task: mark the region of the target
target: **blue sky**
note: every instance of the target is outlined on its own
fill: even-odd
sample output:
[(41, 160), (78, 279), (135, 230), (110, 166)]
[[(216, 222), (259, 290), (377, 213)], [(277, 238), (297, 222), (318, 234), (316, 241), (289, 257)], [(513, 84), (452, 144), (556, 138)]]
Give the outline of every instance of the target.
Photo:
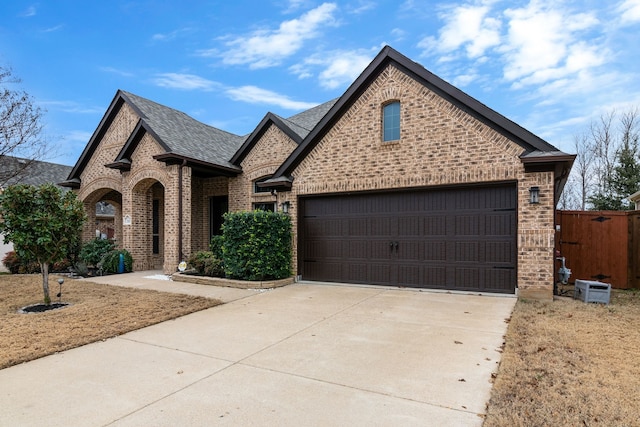
[(389, 45), (490, 107), (567, 152), (573, 152), (573, 136), (586, 130), (591, 120), (613, 109), (620, 111), (640, 106), (640, 0), (480, 0), (472, 1), (360, 0), (326, 2), (306, 0), (218, 1), (160, 1), (112, 0), (103, 2), (62, 0), (33, 2), (16, 0), (0, 2), (0, 63), (22, 79), (21, 86), (47, 111), (44, 122), (46, 135), (56, 146), (56, 153), (48, 160), (73, 166), (119, 88), (182, 111), (203, 122), (240, 135), (249, 134), (269, 110), (285, 117), (341, 95), (384, 45)]

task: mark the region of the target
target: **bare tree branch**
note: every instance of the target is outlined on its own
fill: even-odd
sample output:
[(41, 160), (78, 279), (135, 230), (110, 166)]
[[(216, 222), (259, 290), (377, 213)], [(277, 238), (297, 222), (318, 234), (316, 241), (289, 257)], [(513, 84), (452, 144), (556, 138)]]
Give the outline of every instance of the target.
[[(31, 163), (36, 160), (42, 160), (47, 153), (49, 148), (46, 140), (42, 135), (42, 126), (41, 121), (44, 113), (42, 109), (34, 104), (33, 100), (26, 92), (12, 88), (13, 85), (18, 84), (20, 80), (12, 76), (11, 69), (0, 66), (0, 186), (4, 186), (8, 181), (25, 173)], [(23, 161), (17, 162), (9, 157), (19, 157)]]

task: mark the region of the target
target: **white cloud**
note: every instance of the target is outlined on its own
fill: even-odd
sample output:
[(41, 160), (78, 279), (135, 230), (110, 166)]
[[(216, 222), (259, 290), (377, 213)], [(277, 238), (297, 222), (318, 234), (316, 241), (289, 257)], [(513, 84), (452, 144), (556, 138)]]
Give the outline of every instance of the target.
[(286, 58), (298, 52), (303, 46), (305, 42), (318, 36), (321, 29), (331, 25), (335, 25), (335, 20), (333, 15), (337, 8), (336, 3), (324, 3), (318, 7), (309, 11), (298, 18), (282, 22), (276, 30), (265, 29), (256, 31), (246, 36), (234, 37), (224, 43), (229, 49), (221, 53), (216, 50), (202, 51), (200, 56), (221, 56), (224, 64), (235, 65), (249, 64), (250, 69), (257, 69), (270, 67), (278, 65)]
[(99, 70), (105, 72), (118, 75), (124, 77), (133, 77), (134, 75), (133, 73), (122, 70), (120, 70), (114, 67), (110, 67), (106, 66), (108, 67), (99, 67)]
[(93, 133), (84, 131), (77, 130), (73, 130), (68, 132), (65, 136), (65, 140), (70, 141), (77, 141), (85, 143), (87, 143), (90, 139)]
[(96, 106), (90, 107), (85, 106), (75, 101), (42, 101), (38, 103), (45, 108), (50, 109), (61, 111), (66, 113), (83, 114), (98, 114), (104, 112), (104, 108)]
[(462, 74), (457, 75), (452, 82), (454, 86), (459, 87), (463, 87), (467, 86), (476, 81), (479, 77), (477, 73), (473, 70), (469, 70), (469, 72)]
[(579, 39), (579, 33), (599, 23), (593, 14), (572, 14), (565, 10), (554, 8), (543, 8), (540, 2), (533, 1), (525, 8), (505, 10), (505, 16), (508, 20), (508, 30), (503, 50), (505, 64), (504, 76), (507, 80), (520, 84), (543, 83), (549, 80), (566, 76), (586, 66), (590, 67), (602, 64), (604, 52), (596, 52), (601, 48)]
[(151, 38), (152, 41), (164, 42), (173, 40), (183, 34), (190, 32), (192, 28), (183, 28), (175, 30), (165, 34), (159, 33), (153, 34)]
[(348, 9), (348, 13), (353, 14), (360, 14), (370, 10), (376, 8), (377, 4), (375, 2), (368, 0), (359, 0), (357, 4), (357, 5), (350, 6)]
[(622, 23), (633, 23), (640, 22), (640, 0), (625, 0), (619, 5), (618, 10), (621, 15)]
[(396, 41), (401, 41), (405, 39), (407, 35), (407, 32), (404, 30), (400, 28), (395, 28), (391, 30), (391, 36), (393, 36), (394, 37)]
[(343, 55), (334, 57), (328, 65), (328, 67), (320, 73), (319, 78), (321, 86), (331, 89), (350, 83), (357, 78), (370, 62), (372, 58), (367, 55), (356, 54), (354, 55)]
[(36, 7), (33, 5), (31, 6), (29, 6), (26, 10), (19, 14), (20, 17), (31, 17), (36, 15), (37, 13)]
[(44, 29), (44, 30), (41, 31), (45, 33), (55, 32), (61, 30), (63, 27), (64, 29), (64, 24), (60, 24), (58, 25)]
[(438, 39), (432, 36), (424, 38), (418, 45), (419, 47), (440, 52), (451, 52), (464, 46), (468, 57), (475, 58), (482, 56), (486, 50), (500, 44), (500, 36), (501, 20), (488, 16), (490, 9), (487, 5), (466, 5), (453, 8), (439, 15), (446, 23), (439, 32)]
[(292, 100), (287, 96), (254, 86), (250, 85), (228, 89), (224, 92), (232, 99), (238, 101), (247, 102), (253, 104), (258, 104), (275, 105), (282, 108), (292, 110), (302, 110), (311, 108), (319, 104), (313, 103)]
[(362, 49), (350, 51), (336, 51), (313, 55), (307, 58), (301, 63), (290, 67), (290, 71), (302, 78), (308, 78), (314, 75), (314, 70), (320, 68), (323, 70), (318, 73), (318, 79), (321, 86), (328, 89), (334, 89), (338, 87), (352, 83), (362, 72), (371, 61), (375, 54), (380, 49), (376, 46), (375, 51), (371, 50)]
[(468, 68), (489, 63), (489, 57), (492, 64), (502, 64), (504, 79), (516, 88), (531, 85), (539, 85), (557, 79), (562, 79), (588, 68), (601, 67), (607, 60), (611, 52), (589, 33), (600, 25), (595, 12), (577, 13), (566, 7), (564, 2), (553, 0), (530, 0), (523, 6), (500, 11), (491, 0), (480, 1), (446, 8), (438, 15), (444, 23), (437, 36), (427, 36), (417, 45), (424, 49), (427, 56), (438, 56), (438, 64), (447, 64), (447, 68), (455, 68), (463, 58), (472, 60), (453, 80), (464, 84), (472, 81)]
[(168, 88), (186, 90), (199, 90), (210, 91), (220, 86), (219, 83), (191, 74), (175, 73), (159, 73), (151, 81), (158, 86)]
[(309, 0), (289, 0), (288, 5), (284, 12), (285, 13), (291, 13), (296, 11), (306, 6), (309, 2)]

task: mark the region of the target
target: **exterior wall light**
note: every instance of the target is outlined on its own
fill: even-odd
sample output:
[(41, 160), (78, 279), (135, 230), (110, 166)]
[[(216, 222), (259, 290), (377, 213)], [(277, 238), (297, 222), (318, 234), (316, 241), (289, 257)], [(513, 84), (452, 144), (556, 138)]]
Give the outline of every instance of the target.
[(286, 201), (281, 204), (282, 212), (285, 214), (289, 214), (290, 202), (288, 201)]
[(530, 203), (533, 204), (538, 204), (539, 202), (539, 187), (535, 186), (534, 187), (530, 187), (529, 192), (530, 190)]

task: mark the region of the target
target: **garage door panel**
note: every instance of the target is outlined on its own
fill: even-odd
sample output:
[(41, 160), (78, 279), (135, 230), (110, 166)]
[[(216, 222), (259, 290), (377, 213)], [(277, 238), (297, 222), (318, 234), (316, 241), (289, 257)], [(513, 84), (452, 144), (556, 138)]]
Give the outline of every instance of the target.
[(457, 236), (477, 236), (481, 233), (479, 232), (480, 228), (480, 219), (478, 214), (473, 215), (455, 216), (455, 229), (454, 234)]
[(422, 283), (425, 287), (442, 288), (446, 288), (447, 282), (447, 268), (441, 265), (431, 265), (425, 264), (423, 268), (423, 279)]
[(423, 269), (421, 266), (413, 265), (400, 265), (398, 268), (398, 277), (397, 281), (399, 286), (417, 287), (423, 282), (422, 273)]
[(447, 245), (446, 241), (426, 241), (424, 244), (424, 250), (423, 261), (445, 261), (447, 258)]
[(371, 264), (369, 267), (369, 272), (368, 279), (365, 283), (385, 285), (395, 284), (392, 275), (392, 267), (388, 264)]
[(502, 263), (510, 265), (515, 262), (515, 251), (514, 244), (508, 240), (503, 242), (485, 242), (485, 259), (487, 263), (491, 263), (495, 264)]
[(307, 229), (305, 232), (309, 237), (340, 237), (342, 234), (342, 221), (338, 219), (323, 219), (313, 218), (306, 221)]
[(515, 269), (509, 268), (499, 269), (501, 268), (485, 269), (485, 279), (484, 281), (485, 285), (483, 290), (490, 292), (512, 292), (510, 284), (516, 280), (515, 273)]
[(349, 240), (344, 242), (347, 247), (347, 249), (345, 257), (352, 260), (364, 259), (368, 259), (375, 255), (370, 251), (371, 245), (367, 240)]
[(422, 225), (422, 219), (418, 216), (409, 216), (405, 217), (397, 217), (398, 227), (398, 236), (420, 236), (423, 234)]
[(447, 216), (432, 216), (428, 214), (424, 219), (424, 236), (447, 236)]
[(453, 261), (457, 263), (462, 262), (470, 262), (477, 263), (481, 261), (480, 243), (476, 241), (464, 241), (462, 242), (455, 242), (455, 255)]
[(395, 248), (391, 251), (391, 255), (397, 255), (397, 259), (404, 261), (417, 262), (424, 259), (424, 241), (404, 240), (399, 240), (397, 246), (397, 251)]
[(370, 217), (366, 219), (370, 226), (369, 231), (369, 236), (373, 238), (380, 237), (389, 237), (395, 234), (395, 228), (393, 227), (395, 219), (395, 217), (386, 216), (382, 217)]
[(512, 236), (515, 232), (515, 218), (512, 212), (503, 212), (499, 213), (487, 214), (484, 218), (484, 232), (485, 236)]
[(300, 239), (300, 271), (304, 279), (359, 283), (369, 283), (465, 290), (482, 290), (496, 292), (515, 292), (517, 250), (516, 243), (516, 190), (514, 184), (494, 186), (376, 194), (366, 193), (353, 195), (301, 198)]
[(479, 284), (480, 273), (478, 268), (474, 268), (454, 267), (454, 281), (453, 288), (464, 290), (477, 288)]
[(348, 278), (347, 283), (361, 283), (363, 279), (368, 276), (368, 263), (350, 263), (347, 267), (348, 274)]
[(307, 262), (304, 262), (305, 271), (309, 271), (306, 274), (310, 280), (330, 281), (337, 282), (342, 281), (343, 275), (341, 262), (331, 262), (327, 261), (323, 262)]

